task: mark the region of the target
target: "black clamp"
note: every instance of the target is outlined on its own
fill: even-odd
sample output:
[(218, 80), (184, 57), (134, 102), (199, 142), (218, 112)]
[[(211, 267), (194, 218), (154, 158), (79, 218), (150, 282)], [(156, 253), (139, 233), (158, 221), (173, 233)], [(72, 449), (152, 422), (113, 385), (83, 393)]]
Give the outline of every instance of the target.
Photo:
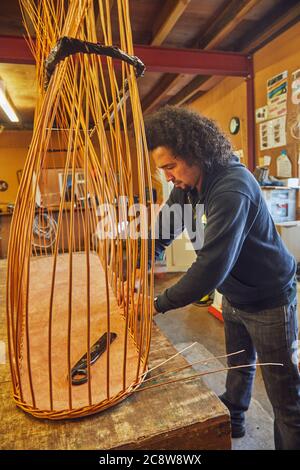
[(78, 53), (102, 55), (121, 60), (126, 62), (134, 67), (136, 72), (136, 77), (144, 76), (145, 66), (141, 60), (137, 56), (132, 56), (121, 50), (115, 46), (106, 46), (99, 43), (94, 43), (64, 36), (65, 37), (60, 38), (49, 54), (45, 62), (45, 87), (46, 89), (57, 64), (68, 56)]

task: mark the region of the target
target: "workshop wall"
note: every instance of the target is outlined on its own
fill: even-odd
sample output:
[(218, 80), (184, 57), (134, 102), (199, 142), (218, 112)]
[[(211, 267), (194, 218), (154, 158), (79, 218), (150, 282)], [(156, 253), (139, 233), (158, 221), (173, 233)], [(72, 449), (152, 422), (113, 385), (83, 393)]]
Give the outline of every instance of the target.
[(266, 90), (267, 80), (281, 72), (288, 71), (288, 90), (287, 105), (286, 146), (274, 148), (260, 151), (259, 124), (256, 124), (256, 161), (258, 165), (262, 163), (259, 159), (266, 155), (271, 156), (270, 173), (276, 177), (276, 159), (282, 149), (286, 149), (292, 164), (292, 173), (294, 177), (299, 177), (297, 163), (300, 146), (300, 141), (295, 140), (291, 135), (290, 130), (292, 123), (297, 117), (297, 107), (292, 103), (291, 94), (292, 73), (300, 68), (300, 57), (299, 53), (300, 47), (300, 22), (268, 44), (254, 55), (255, 93), (255, 109), (267, 105)]
[(0, 192), (0, 209), (4, 212), (6, 212), (8, 203), (14, 203), (19, 185), (17, 171), (23, 170), (26, 156), (32, 133), (29, 131), (4, 131), (1, 133), (0, 142), (0, 180), (6, 181), (8, 185), (8, 189), (4, 192)]
[[(191, 102), (190, 108), (195, 110), (216, 121), (221, 129), (228, 135), (232, 143), (234, 150), (243, 150), (244, 159), (240, 160), (245, 164), (247, 164), (247, 132), (246, 109), (246, 82), (244, 78), (234, 77), (228, 77), (207, 93), (192, 103)], [(230, 119), (234, 116), (240, 117), (240, 131), (235, 135), (230, 135), (229, 128)]]
[[(254, 54), (254, 63), (255, 109), (267, 105), (267, 80), (277, 74), (288, 70), (288, 103), (287, 126), (287, 146), (260, 151), (259, 124), (255, 124), (256, 132), (256, 164), (262, 163), (259, 159), (265, 155), (272, 156), (270, 173), (276, 177), (276, 158), (282, 149), (286, 149), (292, 164), (294, 178), (298, 176), (297, 171), (297, 161), (299, 153), (299, 144), (290, 135), (290, 124), (297, 116), (297, 107), (291, 103), (291, 92), (292, 72), (300, 68), (300, 22), (292, 27)], [(241, 122), (241, 131), (236, 135), (230, 137), (235, 149), (243, 148), (246, 163), (247, 161), (247, 140), (246, 117), (246, 83), (244, 79), (227, 77), (208, 93), (194, 101), (190, 106), (218, 122), (221, 127), (229, 134), (228, 126), (231, 117), (238, 116)]]
[[(1, 135), (0, 142), (0, 181), (6, 181), (8, 185), (8, 189), (4, 192), (0, 192), (0, 210), (5, 213), (7, 210), (7, 204), (15, 202), (19, 184), (18, 175), (17, 173), (23, 170), (32, 135), (32, 131), (18, 131), (4, 130)], [(153, 180), (153, 185), (156, 191), (158, 203), (162, 203), (162, 187), (161, 182), (157, 174), (155, 166), (152, 160), (150, 161)], [(62, 167), (64, 163), (65, 153), (53, 153), (53, 166), (49, 160), (48, 168), (57, 168)], [(137, 168), (136, 155), (136, 150), (133, 140), (129, 138), (130, 144), (133, 170)], [(137, 193), (138, 188), (137, 173), (133, 171), (134, 188)]]

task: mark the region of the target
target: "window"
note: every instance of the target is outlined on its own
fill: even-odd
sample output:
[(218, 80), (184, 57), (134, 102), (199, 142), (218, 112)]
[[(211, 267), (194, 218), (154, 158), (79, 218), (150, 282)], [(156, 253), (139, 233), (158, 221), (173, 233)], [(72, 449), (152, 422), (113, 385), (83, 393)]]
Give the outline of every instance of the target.
[[(75, 187), (74, 192), (76, 201), (84, 201), (85, 197), (85, 185), (84, 174), (82, 170), (78, 170), (80, 171), (75, 172)], [(65, 191), (65, 195), (63, 195), (64, 172), (60, 172), (58, 175), (59, 179), (59, 188), (61, 197), (64, 197), (64, 201), (70, 202), (72, 194), (72, 172), (70, 169), (67, 176), (67, 181)]]

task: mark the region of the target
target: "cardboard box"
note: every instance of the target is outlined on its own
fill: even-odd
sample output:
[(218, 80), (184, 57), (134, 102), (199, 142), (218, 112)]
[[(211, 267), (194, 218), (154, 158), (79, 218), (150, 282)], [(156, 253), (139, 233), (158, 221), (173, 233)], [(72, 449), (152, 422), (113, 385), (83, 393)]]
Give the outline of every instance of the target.
[(284, 189), (279, 187), (275, 189), (276, 188), (262, 188), (262, 193), (265, 199), (270, 213), (275, 223), (280, 223), (284, 222), (293, 221), (296, 219), (296, 194), (297, 190), (293, 188), (286, 188)]

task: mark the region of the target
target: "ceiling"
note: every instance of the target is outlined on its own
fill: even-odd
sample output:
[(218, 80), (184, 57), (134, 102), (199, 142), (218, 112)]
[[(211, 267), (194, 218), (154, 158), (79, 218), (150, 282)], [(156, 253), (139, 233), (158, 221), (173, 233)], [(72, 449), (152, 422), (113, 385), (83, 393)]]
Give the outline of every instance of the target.
[[(133, 40), (135, 45), (160, 46), (171, 48), (181, 48), (239, 52), (251, 54), (288, 28), (300, 20), (300, 0), (129, 0)], [(147, 113), (166, 103), (177, 105), (188, 103), (209, 90), (221, 80), (221, 76), (203, 76), (187, 74), (165, 73), (149, 71), (138, 81), (143, 111)], [(0, 79), (4, 80), (9, 98), (21, 119), (18, 125), (9, 123), (4, 114), (0, 111), (0, 124), (7, 128), (27, 129), (32, 127), (36, 97), (35, 84), (35, 65), (7, 63), (0, 57)], [(18, 0), (10, 0), (1, 4), (0, 19), (0, 50), (1, 48), (1, 39), (5, 36), (21, 37), (25, 34)], [(113, 26), (117, 21), (117, 1), (110, 0)], [(118, 45), (118, 35), (114, 34), (114, 43)]]

